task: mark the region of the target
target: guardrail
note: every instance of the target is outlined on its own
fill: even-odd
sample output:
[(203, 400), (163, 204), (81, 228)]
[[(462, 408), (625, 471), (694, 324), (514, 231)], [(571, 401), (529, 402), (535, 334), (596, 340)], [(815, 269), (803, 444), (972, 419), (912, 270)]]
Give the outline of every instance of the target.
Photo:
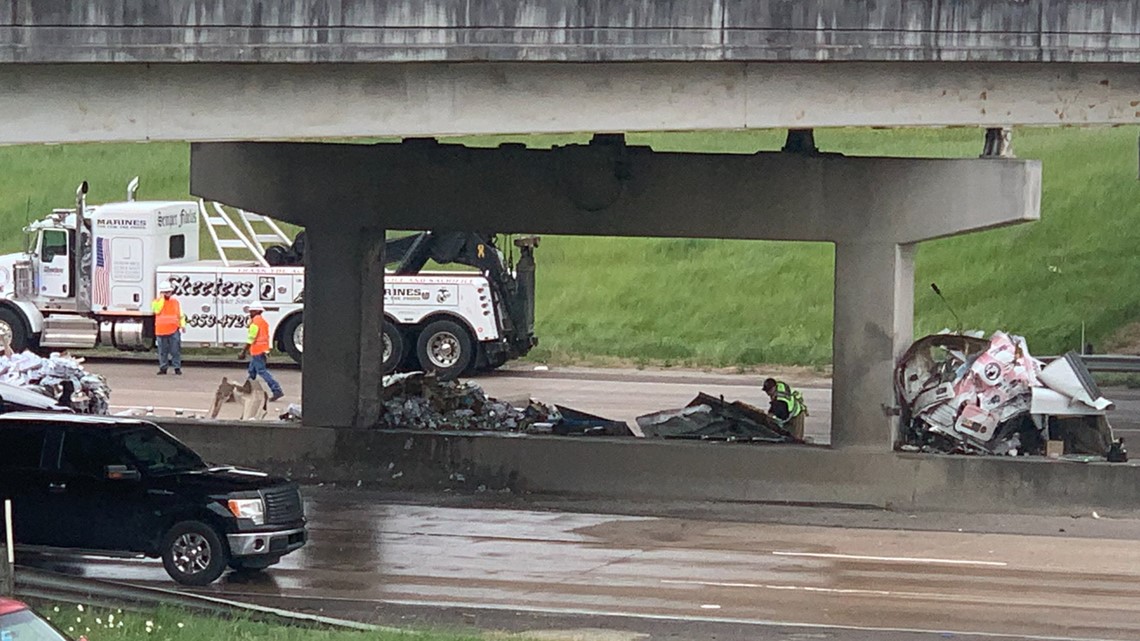
[[(1122, 373), (1140, 373), (1140, 356), (1130, 355), (1102, 354), (1080, 355), (1086, 367), (1091, 372)], [(1048, 363), (1060, 357), (1056, 356), (1038, 357), (1043, 362)]]
[(1090, 372), (1140, 373), (1140, 356), (1126, 355), (1082, 355), (1081, 357)]

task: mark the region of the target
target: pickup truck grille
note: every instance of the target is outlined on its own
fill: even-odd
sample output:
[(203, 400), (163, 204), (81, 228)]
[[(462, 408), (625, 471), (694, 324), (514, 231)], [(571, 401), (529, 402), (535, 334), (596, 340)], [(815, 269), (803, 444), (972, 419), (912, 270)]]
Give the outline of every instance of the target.
[(297, 521), (303, 518), (303, 508), (299, 490), (296, 486), (283, 486), (263, 490), (266, 507), (266, 524), (285, 524)]

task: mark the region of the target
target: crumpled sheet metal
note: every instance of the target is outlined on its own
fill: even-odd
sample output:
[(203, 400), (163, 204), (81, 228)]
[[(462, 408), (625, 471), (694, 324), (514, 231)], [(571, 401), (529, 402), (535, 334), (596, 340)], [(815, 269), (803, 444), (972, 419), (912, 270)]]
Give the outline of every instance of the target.
[(627, 424), (568, 409), (565, 417), (559, 408), (530, 399), (522, 407), (487, 396), (481, 387), (471, 382), (441, 381), (435, 376), (421, 372), (410, 372), (385, 377), (381, 393), (382, 413), (376, 428), (392, 429), (461, 430), (573, 435), (632, 435)]
[(903, 356), (896, 369), (896, 388), (902, 408), (903, 449), (957, 453), (1012, 455), (1041, 453), (1047, 436), (1042, 426), (1030, 420), (1034, 397), (1043, 393), (1049, 380), (1072, 379), (1078, 384), (1053, 390), (1064, 394), (1073, 405), (1085, 400), (1092, 408), (1108, 403), (1099, 393), (1079, 358), (1067, 359), (1066, 371), (1044, 376), (1042, 363), (1031, 356), (1024, 338), (996, 331), (988, 340), (956, 334), (937, 334), (916, 341)]
[(742, 401), (727, 402), (722, 398), (700, 393), (684, 408), (657, 412), (637, 417), (636, 421), (645, 436), (675, 439), (744, 441), (779, 443), (795, 443), (800, 442), (763, 411)]
[[(82, 365), (83, 359), (52, 353), (47, 359), (29, 351), (11, 355), (0, 355), (0, 381), (48, 396), (78, 413), (106, 415), (109, 411), (111, 390), (104, 377), (86, 371)], [(69, 398), (60, 398), (69, 390)]]

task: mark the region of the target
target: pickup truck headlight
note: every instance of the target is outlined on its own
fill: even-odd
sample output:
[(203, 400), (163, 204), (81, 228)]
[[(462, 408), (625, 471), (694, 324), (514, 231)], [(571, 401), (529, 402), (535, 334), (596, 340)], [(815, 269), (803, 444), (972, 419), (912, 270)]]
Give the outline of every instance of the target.
[(229, 499), (227, 504), (230, 511), (236, 518), (250, 519), (254, 525), (263, 525), (265, 521), (265, 511), (262, 499), (258, 498), (252, 499)]

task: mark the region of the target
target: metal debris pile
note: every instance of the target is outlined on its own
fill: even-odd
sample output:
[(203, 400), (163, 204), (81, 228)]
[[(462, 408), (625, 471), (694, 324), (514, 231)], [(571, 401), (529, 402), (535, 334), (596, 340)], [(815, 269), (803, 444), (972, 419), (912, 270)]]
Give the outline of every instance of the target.
[(557, 419), (556, 410), (533, 401), (521, 409), (487, 396), (480, 386), (470, 382), (440, 381), (436, 376), (417, 371), (385, 377), (382, 392), (383, 410), (377, 427), (397, 429), (506, 431), (523, 431), (536, 423), (550, 423)]
[(111, 390), (104, 377), (86, 371), (82, 365), (83, 359), (52, 353), (47, 359), (28, 351), (17, 354), (0, 355), (0, 382), (12, 385), (47, 396), (78, 413), (89, 414), (108, 414)]
[(611, 421), (558, 406), (550, 406), (528, 398), (525, 403), (511, 403), (489, 397), (479, 385), (470, 382), (440, 381), (436, 376), (420, 372), (412, 372), (385, 377), (381, 398), (383, 407), (377, 427), (387, 429), (462, 430), (563, 434), (629, 434), (626, 423)]
[(1024, 338), (996, 331), (987, 341), (979, 335), (941, 334), (926, 337), (914, 343), (903, 356), (895, 371), (895, 384), (901, 407), (902, 449), (913, 451), (1014, 456), (1047, 454), (1052, 447), (1069, 454), (1108, 455), (1114, 444), (1104, 412), (1113, 404), (1103, 397), (1077, 354), (1069, 353), (1046, 366), (1031, 355)]
[(657, 437), (673, 439), (742, 441), (778, 443), (796, 443), (801, 442), (764, 411), (741, 401), (727, 402), (722, 398), (701, 393), (684, 408), (663, 411), (641, 416), (636, 420), (645, 437)]

